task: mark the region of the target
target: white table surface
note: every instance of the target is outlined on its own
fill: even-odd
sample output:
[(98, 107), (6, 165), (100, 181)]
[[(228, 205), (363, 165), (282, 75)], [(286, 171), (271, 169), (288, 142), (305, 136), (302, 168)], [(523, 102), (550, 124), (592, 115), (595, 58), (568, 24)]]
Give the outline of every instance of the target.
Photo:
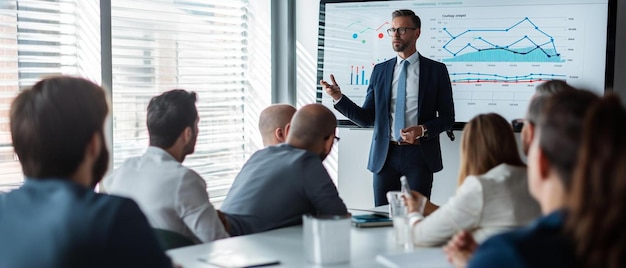
[[(298, 225), (250, 235), (235, 237), (219, 240), (209, 243), (170, 250), (166, 252), (175, 263), (185, 267), (217, 267), (198, 260), (200, 258), (209, 258), (213, 254), (222, 254), (228, 252), (256, 255), (278, 259), (281, 264), (270, 267), (321, 267), (307, 262), (304, 257), (302, 225)], [(406, 252), (401, 246), (396, 246), (393, 240), (393, 227), (357, 228), (351, 226), (351, 258), (349, 263), (322, 267), (384, 267), (376, 261), (377, 254), (384, 253)], [(441, 264), (447, 263), (442, 253), (441, 258)], [(414, 266), (419, 268), (419, 262)]]

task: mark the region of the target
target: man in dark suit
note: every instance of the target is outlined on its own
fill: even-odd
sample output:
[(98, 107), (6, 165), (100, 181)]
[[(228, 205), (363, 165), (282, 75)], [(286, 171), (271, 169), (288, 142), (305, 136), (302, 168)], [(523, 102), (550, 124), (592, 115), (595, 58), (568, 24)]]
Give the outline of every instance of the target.
[(421, 20), (412, 10), (397, 10), (392, 13), (392, 27), (387, 30), (392, 39), (392, 46), (397, 56), (374, 67), (363, 106), (359, 107), (342, 93), (333, 76), (330, 76), (332, 85), (321, 79), (320, 84), (332, 98), (336, 109), (360, 126), (365, 127), (374, 126), (368, 168), (374, 175), (374, 194), (376, 206), (387, 204), (386, 192), (400, 189), (399, 177), (407, 176), (410, 187), (429, 198), (432, 186), (433, 174), (443, 168), (442, 163), (439, 134), (451, 128), (454, 122), (454, 109), (450, 79), (445, 65), (419, 55), (416, 49), (416, 42), (420, 35)]

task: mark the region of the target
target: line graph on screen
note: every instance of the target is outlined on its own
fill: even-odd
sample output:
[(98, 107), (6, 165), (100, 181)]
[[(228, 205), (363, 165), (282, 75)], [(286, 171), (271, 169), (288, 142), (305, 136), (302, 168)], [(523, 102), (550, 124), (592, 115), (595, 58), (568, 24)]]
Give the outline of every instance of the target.
[(530, 18), (526, 17), (508, 27), (498, 28), (469, 28), (457, 33), (447, 27), (442, 28), (442, 31), (446, 33), (450, 39), (441, 47), (453, 57), (441, 59), (444, 62), (458, 62), (462, 61), (473, 62), (563, 62), (557, 49), (554, 37), (535, 24)]

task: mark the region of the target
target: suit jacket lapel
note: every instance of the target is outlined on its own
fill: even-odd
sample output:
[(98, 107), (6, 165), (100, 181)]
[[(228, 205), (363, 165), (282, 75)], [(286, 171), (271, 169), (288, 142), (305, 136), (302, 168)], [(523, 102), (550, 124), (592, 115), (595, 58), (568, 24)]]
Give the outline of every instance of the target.
[(383, 86), (384, 97), (386, 104), (386, 110), (388, 115), (390, 112), (391, 93), (392, 89), (393, 74), (397, 59), (397, 57), (394, 57), (394, 58), (388, 61), (387, 60), (387, 65), (385, 67), (385, 72)]
[(424, 96), (425, 93), (428, 89), (426, 84), (428, 80), (430, 68), (428, 68), (426, 59), (420, 54), (418, 54), (419, 56), (419, 65), (420, 63), (419, 70), (419, 80), (418, 103), (418, 124), (420, 123), (419, 116), (422, 111)]

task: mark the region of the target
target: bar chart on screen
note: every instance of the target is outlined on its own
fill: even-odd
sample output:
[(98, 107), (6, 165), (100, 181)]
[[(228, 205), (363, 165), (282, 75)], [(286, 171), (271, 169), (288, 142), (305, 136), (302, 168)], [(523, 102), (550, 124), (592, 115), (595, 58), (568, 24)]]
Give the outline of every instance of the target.
[(368, 85), (369, 81), (369, 77), (365, 78), (367, 77), (365, 76), (370, 74), (366, 72), (365, 67), (366, 66), (360, 65), (362, 66), (356, 65), (351, 65), (350, 78), (350, 85)]

